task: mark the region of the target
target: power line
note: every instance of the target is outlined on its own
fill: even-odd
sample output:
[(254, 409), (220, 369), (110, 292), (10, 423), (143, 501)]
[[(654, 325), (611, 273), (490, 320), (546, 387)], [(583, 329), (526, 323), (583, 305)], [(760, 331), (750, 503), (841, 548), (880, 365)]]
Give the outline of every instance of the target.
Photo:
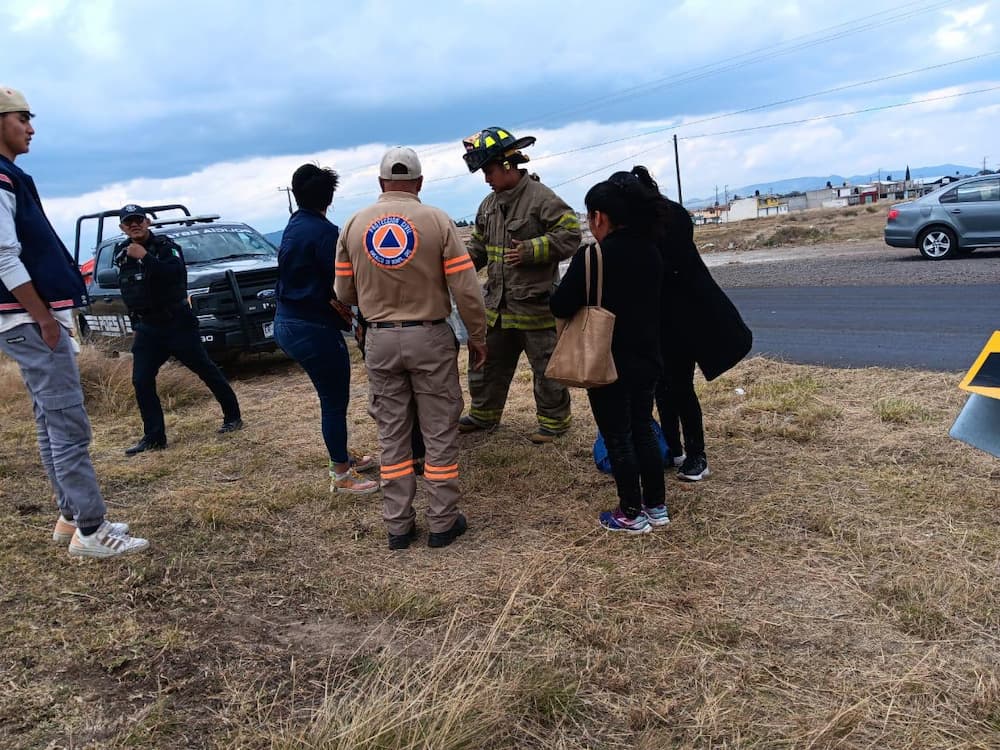
[[(901, 108), (1000, 90), (1000, 85), (986, 88), (899, 103), (861, 109), (769, 124), (696, 135), (692, 136), (681, 136), (680, 140), (690, 140), (750, 132), (773, 128), (814, 122), (885, 110)], [(573, 177), (552, 186), (557, 187), (570, 183), (596, 173), (604, 171), (623, 162), (630, 161), (636, 157), (670, 145), (671, 140), (665, 140), (621, 159), (616, 160), (601, 167)]]
[[(885, 15), (905, 8), (909, 8), (920, 3), (906, 3), (886, 11), (861, 17), (794, 38), (781, 44), (760, 48), (724, 59), (716, 63), (700, 66), (597, 98), (572, 108), (551, 113), (521, 123), (527, 125), (554, 117), (574, 114), (599, 106), (606, 106), (640, 94), (644, 94), (664, 88), (697, 81), (755, 63), (814, 47), (864, 31), (885, 26), (954, 4), (954, 0), (945, 0), (891, 16)], [(809, 41), (803, 41), (814, 35), (840, 29), (834, 33)]]
[(560, 156), (584, 151), (647, 136), (748, 113), (797, 102), (823, 95), (841, 92), (847, 90), (946, 67), (989, 57), (1000, 55), (1000, 50), (983, 54), (880, 77), (850, 84), (843, 85), (799, 96), (685, 122), (672, 124), (644, 132), (536, 157), (535, 162)]
[[(620, 90), (573, 107), (543, 115), (521, 122), (514, 130), (557, 117), (586, 111), (596, 106), (606, 106), (642, 93), (646, 93), (668, 87), (696, 81), (752, 64), (824, 44), (850, 35), (896, 23), (953, 4), (956, 0), (937, 0), (926, 5), (926, 0), (919, 2), (908, 2), (880, 12), (863, 16), (793, 38), (781, 44), (756, 49), (723, 59), (718, 62), (695, 67), (672, 75)], [(449, 150), (451, 146), (442, 145), (422, 152), (420, 156), (430, 156)], [(377, 164), (366, 164), (341, 173), (345, 175), (352, 174), (374, 168)], [(836, 32), (810, 41), (809, 38), (827, 32)]]
[[(1000, 50), (993, 50), (982, 54), (958, 59), (861, 81), (755, 106), (681, 123), (675, 123), (659, 128), (562, 151), (556, 152), (535, 157), (532, 162), (537, 163), (545, 160), (659, 134), (668, 131), (675, 131), (696, 125), (754, 112), (865, 86), (1000, 55)], [(424, 181), (425, 184), (448, 181), (464, 177), (467, 173), (459, 173)], [(659, 141), (654, 147), (637, 152), (635, 155), (645, 154), (665, 144)], [(340, 196), (343, 198), (362, 197), (372, 194), (370, 192)], [(678, 136), (682, 140), (705, 137), (712, 134), (691, 136)], [(811, 121), (814, 117), (801, 120), (789, 121), (785, 124), (794, 124)], [(724, 131), (718, 134), (730, 134), (746, 131), (739, 129)], [(844, 114), (820, 115), (819, 119), (844, 116)], [(779, 126), (775, 124), (746, 129), (750, 130)], [(890, 108), (909, 105), (909, 103), (886, 105)], [(877, 108), (858, 110), (854, 114), (881, 109)], [(570, 182), (593, 173), (589, 172), (567, 181)], [(567, 183), (563, 181), (553, 188)]]

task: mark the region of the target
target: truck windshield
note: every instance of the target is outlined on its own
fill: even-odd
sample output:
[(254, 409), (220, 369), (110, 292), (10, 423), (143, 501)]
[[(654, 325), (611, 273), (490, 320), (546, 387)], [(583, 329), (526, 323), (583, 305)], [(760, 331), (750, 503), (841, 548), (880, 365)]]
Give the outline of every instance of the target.
[(170, 233), (171, 238), (181, 246), (186, 264), (199, 264), (243, 257), (269, 257), (276, 258), (278, 252), (262, 236), (246, 228), (213, 227), (209, 228)]

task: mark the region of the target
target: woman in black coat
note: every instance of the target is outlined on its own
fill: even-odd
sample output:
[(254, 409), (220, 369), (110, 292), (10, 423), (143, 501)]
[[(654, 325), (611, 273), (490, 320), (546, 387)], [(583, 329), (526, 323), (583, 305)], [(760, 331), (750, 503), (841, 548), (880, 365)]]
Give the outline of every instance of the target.
[(655, 399), (664, 435), (680, 479), (697, 482), (710, 474), (705, 449), (702, 411), (693, 383), (695, 363), (699, 366), (706, 379), (711, 381), (739, 362), (752, 348), (752, 335), (736, 308), (712, 277), (701, 257), (693, 240), (694, 227), (689, 214), (682, 206), (660, 194), (658, 186), (644, 166), (635, 166), (632, 171), (642, 185), (658, 195), (658, 244), (663, 258), (663, 280), (661, 300), (661, 349), (664, 366), (663, 376), (656, 388)]
[[(590, 228), (601, 247), (603, 258), (602, 306), (616, 314), (611, 349), (619, 380), (609, 385), (586, 389), (594, 417), (606, 443), (619, 498), (619, 507), (600, 514), (600, 524), (608, 530), (641, 535), (670, 522), (665, 503), (662, 455), (652, 428), (653, 391), (661, 373), (660, 336), (660, 291), (663, 260), (654, 238), (656, 197), (629, 173), (621, 172), (590, 189), (585, 198)], [(554, 316), (568, 319), (589, 302), (586, 297), (585, 253), (595, 253), (590, 245), (578, 251), (549, 303)], [(592, 290), (597, 285), (596, 257), (591, 260)]]

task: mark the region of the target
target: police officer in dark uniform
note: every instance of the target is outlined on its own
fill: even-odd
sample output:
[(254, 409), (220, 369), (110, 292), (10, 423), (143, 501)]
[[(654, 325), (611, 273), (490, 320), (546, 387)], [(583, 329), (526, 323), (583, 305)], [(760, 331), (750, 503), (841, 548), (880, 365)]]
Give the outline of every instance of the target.
[(163, 412), (156, 390), (156, 374), (171, 355), (199, 376), (209, 388), (223, 409), (223, 423), (217, 432), (226, 433), (241, 429), (243, 425), (237, 397), (218, 366), (210, 359), (200, 339), (198, 322), (187, 301), (187, 273), (181, 249), (171, 238), (154, 235), (146, 212), (140, 205), (128, 204), (120, 210), (121, 229), (128, 237), (115, 247), (114, 263), (119, 269), (119, 282), (123, 300), (128, 308), (134, 331), (132, 380), (144, 429), (143, 439), (125, 451), (127, 455), (165, 448), (167, 443)]

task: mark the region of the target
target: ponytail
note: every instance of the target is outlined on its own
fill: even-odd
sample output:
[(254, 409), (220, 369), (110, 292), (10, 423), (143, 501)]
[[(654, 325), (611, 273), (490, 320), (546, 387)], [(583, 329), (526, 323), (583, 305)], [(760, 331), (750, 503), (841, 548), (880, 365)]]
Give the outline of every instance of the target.
[(627, 172), (616, 172), (606, 180), (593, 186), (584, 197), (588, 214), (598, 211), (606, 214), (613, 225), (622, 227), (626, 226), (644, 236), (655, 236), (658, 230), (658, 211), (659, 193), (646, 187), (635, 174)]

